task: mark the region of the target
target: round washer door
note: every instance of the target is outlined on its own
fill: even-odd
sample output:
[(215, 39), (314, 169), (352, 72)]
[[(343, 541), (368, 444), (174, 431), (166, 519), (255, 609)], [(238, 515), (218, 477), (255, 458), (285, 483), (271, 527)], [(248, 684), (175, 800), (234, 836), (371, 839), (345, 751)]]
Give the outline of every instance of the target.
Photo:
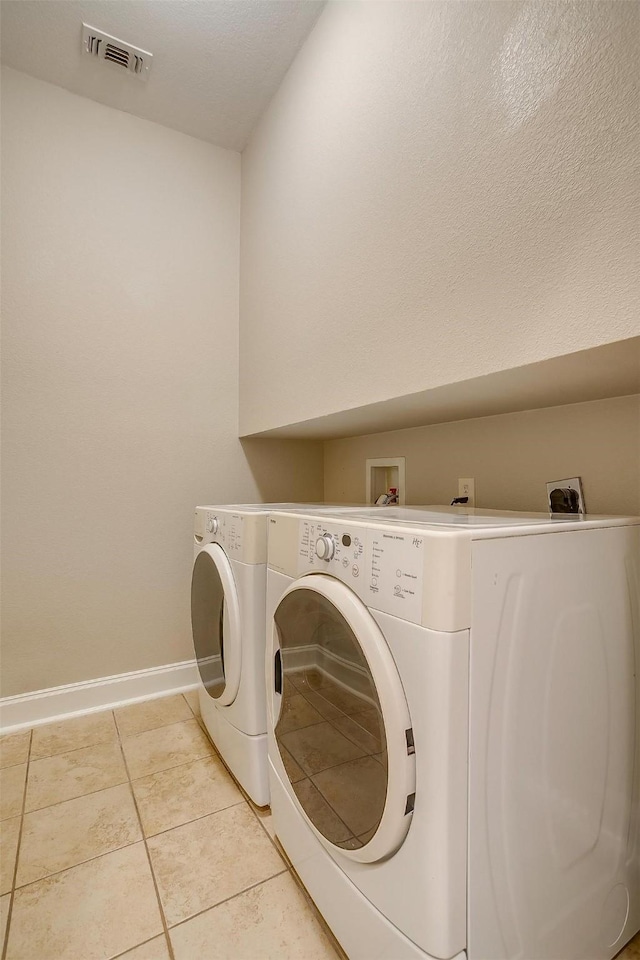
[(415, 762), (412, 727), (404, 691), (394, 660), (382, 632), (366, 607), (346, 585), (323, 574), (311, 574), (296, 581), (283, 595), (274, 615), (272, 712), (275, 738), (287, 778), (285, 784), (306, 820), (324, 845), (346, 857), (363, 862), (375, 862), (396, 852), (408, 832), (415, 799)]
[(239, 605), (237, 591), (230, 563), (222, 548), (217, 544), (209, 544), (198, 552), (194, 563), (191, 588), (191, 607), (192, 633), (197, 664), (203, 684), (209, 696), (221, 705), (230, 705), (236, 697), (240, 681), (241, 663), (241, 639)]

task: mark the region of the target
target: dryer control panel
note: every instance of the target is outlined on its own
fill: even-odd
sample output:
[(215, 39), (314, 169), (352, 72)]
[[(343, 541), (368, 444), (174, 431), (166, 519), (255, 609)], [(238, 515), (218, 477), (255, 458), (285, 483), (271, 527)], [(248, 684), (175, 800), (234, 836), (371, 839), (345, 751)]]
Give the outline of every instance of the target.
[(392, 529), (382, 529), (319, 519), (299, 520), (297, 550), (299, 575), (313, 571), (328, 574), (347, 583), (368, 606), (416, 623), (421, 623), (423, 604), (425, 537)]
[(267, 516), (263, 513), (253, 513), (249, 514), (212, 507), (196, 508), (194, 529), (196, 545), (203, 546), (210, 543), (217, 543), (223, 548), (228, 557), (246, 563), (266, 563), (266, 534)]

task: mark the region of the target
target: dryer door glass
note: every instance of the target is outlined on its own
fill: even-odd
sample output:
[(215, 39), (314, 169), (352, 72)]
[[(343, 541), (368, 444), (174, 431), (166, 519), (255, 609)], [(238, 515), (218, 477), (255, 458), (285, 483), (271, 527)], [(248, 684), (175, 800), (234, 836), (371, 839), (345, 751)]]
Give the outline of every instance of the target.
[(203, 683), (210, 696), (215, 699), (220, 699), (225, 689), (225, 613), (226, 609), (224, 589), (218, 568), (212, 554), (204, 550), (197, 556), (194, 566), (192, 579), (191, 598), (192, 633), (199, 672)]
[(362, 848), (376, 833), (384, 811), (388, 785), (387, 744), (383, 717), (375, 681), (357, 636), (332, 601), (314, 590), (301, 587), (284, 596), (274, 617), (280, 648), (282, 702), (275, 735), (284, 765), (299, 803), (316, 829), (331, 843), (346, 850)]

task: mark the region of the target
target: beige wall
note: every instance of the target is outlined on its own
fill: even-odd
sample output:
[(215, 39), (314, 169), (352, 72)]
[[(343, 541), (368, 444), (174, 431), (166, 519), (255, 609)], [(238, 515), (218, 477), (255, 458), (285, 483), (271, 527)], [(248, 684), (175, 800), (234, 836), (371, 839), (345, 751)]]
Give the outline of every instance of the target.
[(546, 481), (581, 476), (588, 512), (640, 515), (640, 396), (634, 396), (403, 430), (325, 443), (325, 495), (328, 501), (349, 502), (365, 498), (365, 462), (366, 458), (406, 456), (406, 491), (408, 504), (449, 503), (457, 494), (458, 477), (476, 478), (476, 506), (501, 509), (546, 510)]
[(243, 154), (241, 289), (241, 434), (250, 434), (639, 335), (638, 294), (640, 277), (635, 251), (638, 211), (637, 49), (639, 25), (637, 4), (590, 2), (351, 2), (328, 3)]
[(183, 660), (192, 657), (188, 606), (192, 548), (192, 514), (195, 503), (249, 500), (322, 498), (322, 449), (320, 444), (249, 445), (246, 454), (237, 438), (237, 343), (240, 156), (106, 107), (10, 70), (3, 70), (3, 514), (2, 693), (6, 695)]

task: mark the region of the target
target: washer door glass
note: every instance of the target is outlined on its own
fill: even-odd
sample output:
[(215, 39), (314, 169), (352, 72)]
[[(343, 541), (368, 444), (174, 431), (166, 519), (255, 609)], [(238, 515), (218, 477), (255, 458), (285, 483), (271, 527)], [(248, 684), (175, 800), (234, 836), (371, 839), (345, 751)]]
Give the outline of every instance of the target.
[(239, 683), (241, 649), (239, 631), (239, 613), (237, 593), (229, 561), (219, 545), (210, 543), (197, 554), (194, 564), (191, 589), (191, 608), (192, 630), (195, 653), (202, 682), (209, 696), (223, 705), (231, 703), (235, 697)]
[[(408, 829), (405, 817), (412, 810), (415, 775), (413, 744), (405, 697), (390, 651), (370, 613), (347, 587), (321, 574), (304, 577), (282, 599), (273, 618), (279, 647), (276, 653), (276, 687), (281, 691), (280, 710), (274, 731), (280, 754), (295, 797), (317, 833), (331, 845), (353, 852), (372, 846), (373, 854), (354, 857), (367, 861), (391, 853)], [(394, 790), (390, 790), (389, 739), (391, 735), (398, 774)], [(380, 838), (383, 817), (386, 822)]]

